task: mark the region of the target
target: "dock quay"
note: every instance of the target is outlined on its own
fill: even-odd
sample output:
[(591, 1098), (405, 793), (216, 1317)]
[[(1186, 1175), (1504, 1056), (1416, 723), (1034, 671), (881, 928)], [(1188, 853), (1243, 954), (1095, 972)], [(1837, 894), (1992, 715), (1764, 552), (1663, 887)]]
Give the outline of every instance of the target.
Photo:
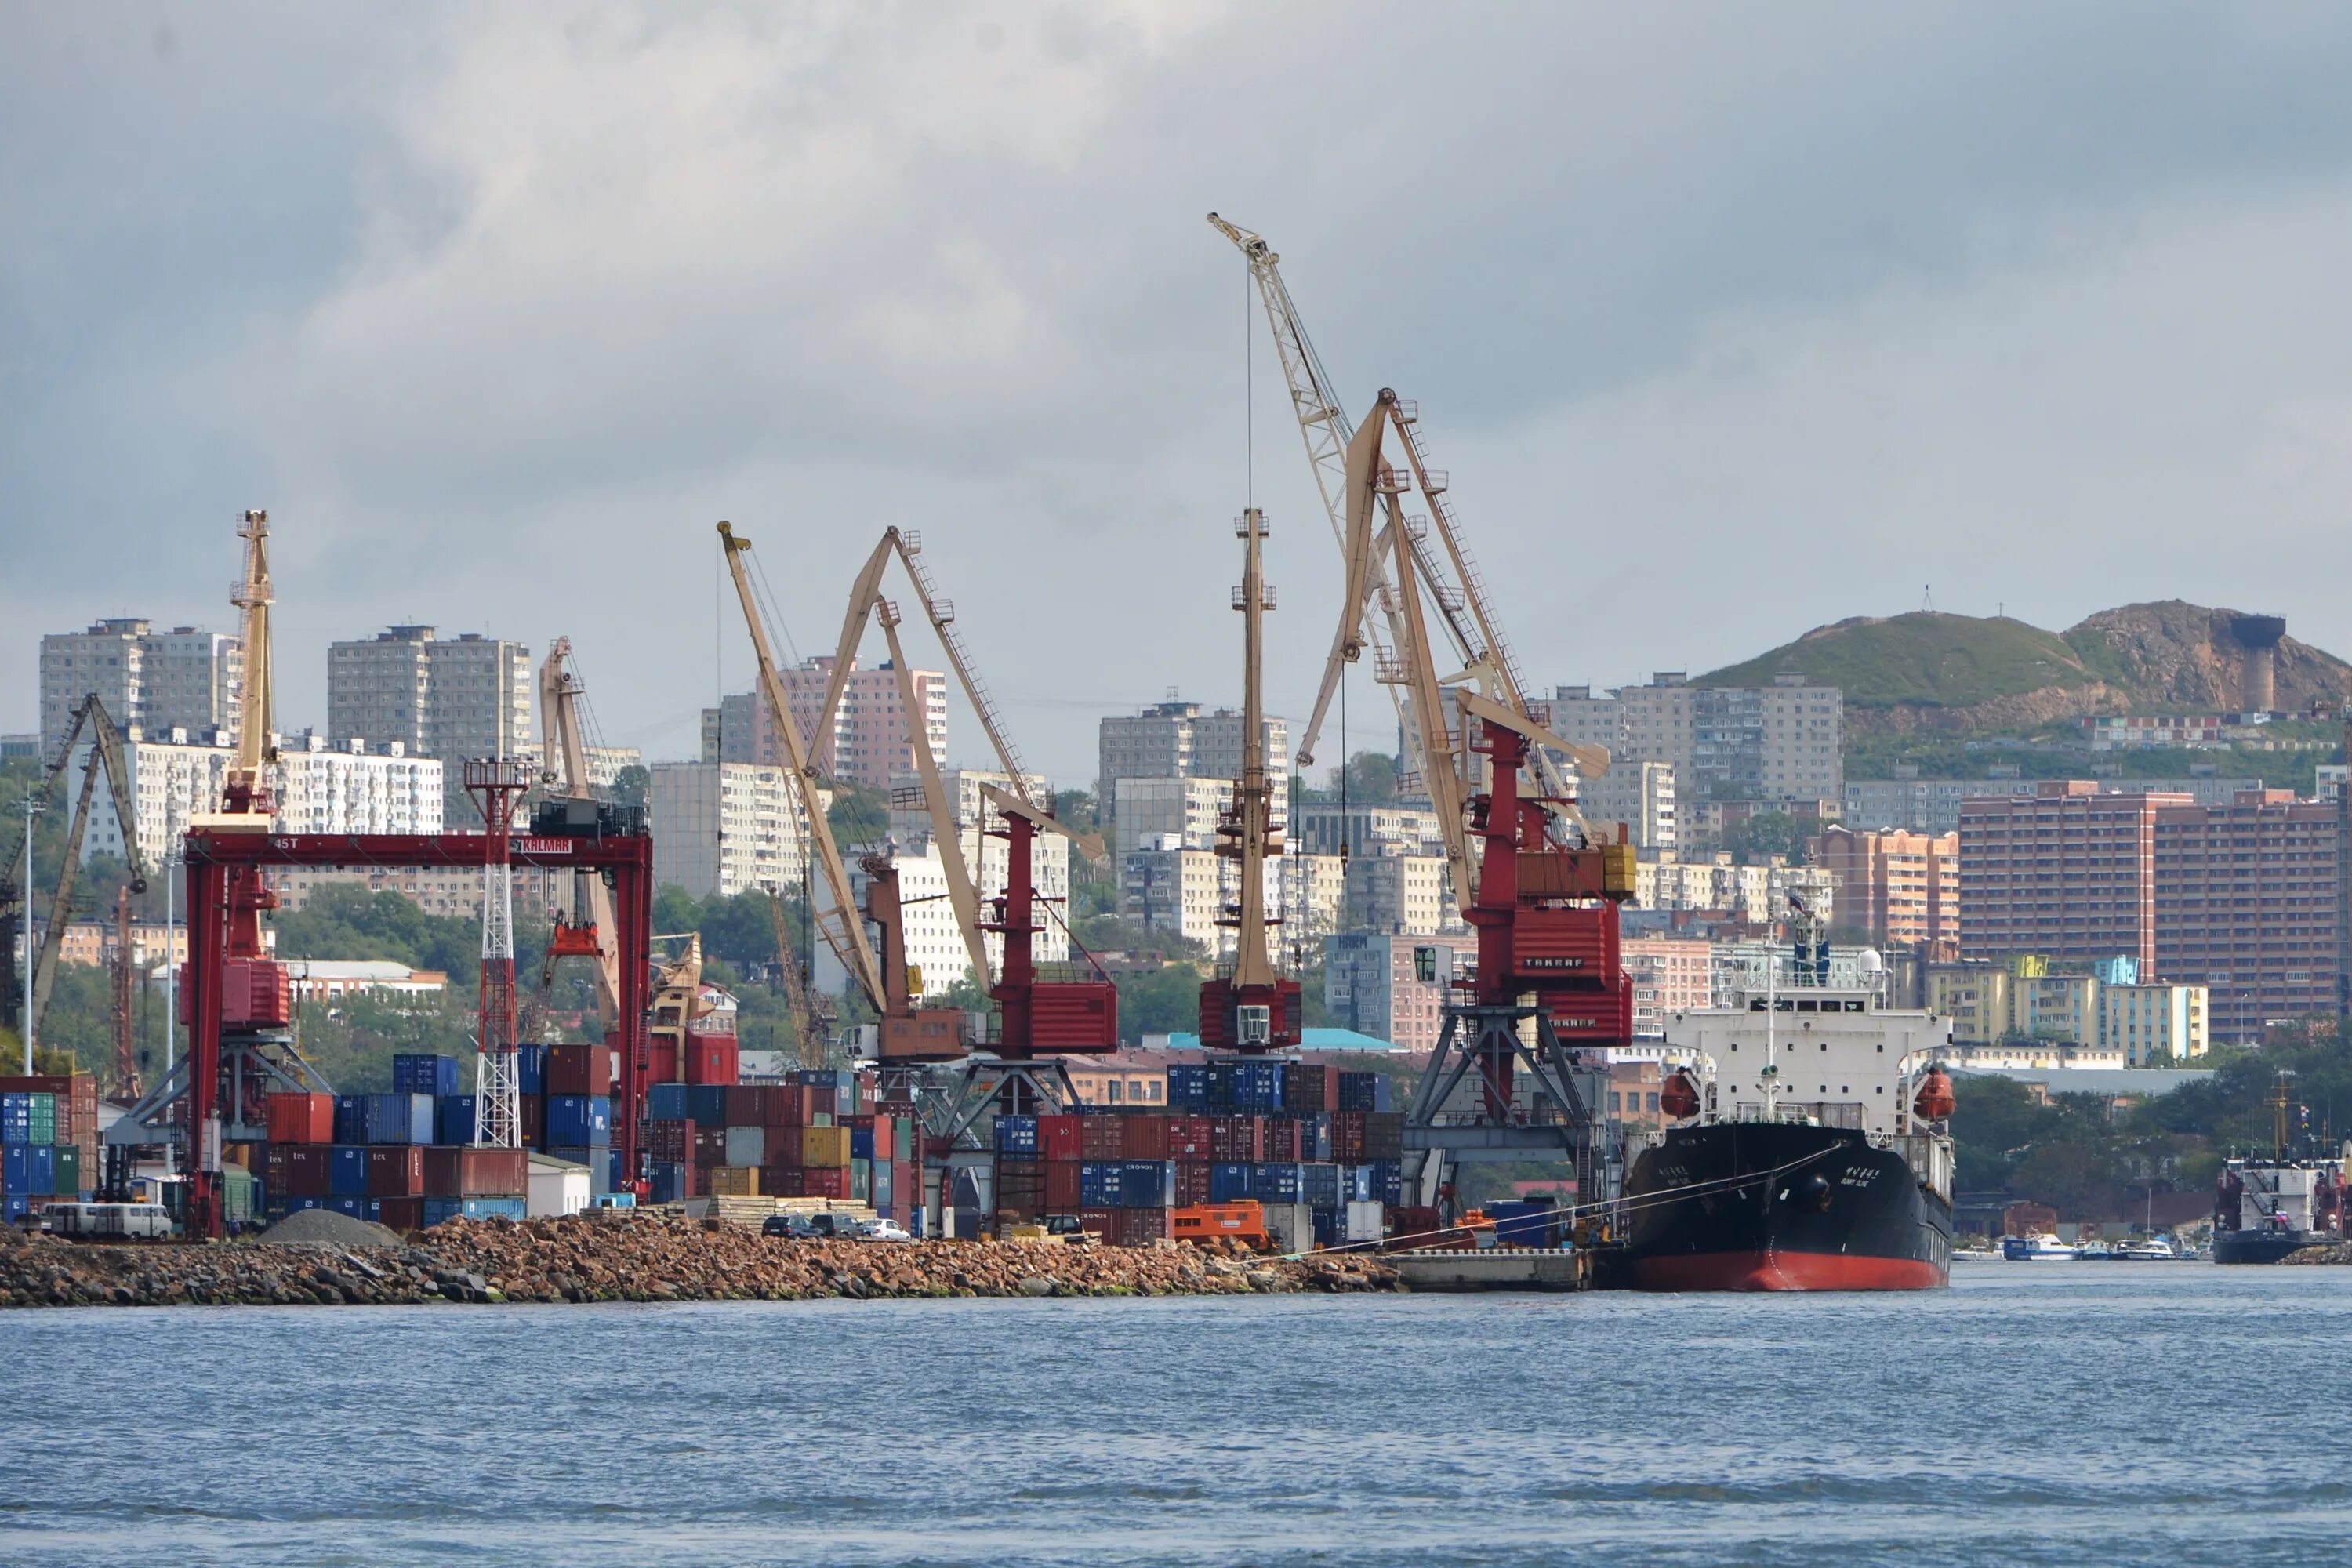
[(1382, 1260), (1396, 1272), (1398, 1289), (1416, 1293), (1509, 1291), (1571, 1292), (1594, 1289), (1591, 1253), (1569, 1249), (1496, 1248), (1407, 1251), (1385, 1254)]

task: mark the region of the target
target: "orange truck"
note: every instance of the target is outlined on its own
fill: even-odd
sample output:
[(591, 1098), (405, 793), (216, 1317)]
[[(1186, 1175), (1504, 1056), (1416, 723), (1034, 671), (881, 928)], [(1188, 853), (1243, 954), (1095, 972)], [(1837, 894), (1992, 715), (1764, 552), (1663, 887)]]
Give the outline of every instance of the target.
[(1236, 1240), (1261, 1251), (1272, 1247), (1272, 1237), (1265, 1225), (1262, 1205), (1256, 1200), (1238, 1200), (1225, 1203), (1198, 1205), (1176, 1208), (1171, 1212), (1171, 1236), (1178, 1241), (1203, 1241), (1220, 1237)]

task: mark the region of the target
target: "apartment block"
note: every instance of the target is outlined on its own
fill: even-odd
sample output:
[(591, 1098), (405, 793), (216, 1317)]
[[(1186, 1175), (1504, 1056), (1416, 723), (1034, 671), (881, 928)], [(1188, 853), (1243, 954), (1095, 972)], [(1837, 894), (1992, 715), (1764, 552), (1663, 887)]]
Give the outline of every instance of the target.
[(1682, 672), (1658, 672), (1647, 687), (1624, 687), (1596, 697), (1589, 686), (1560, 686), (1544, 706), (1553, 730), (1567, 740), (1609, 746), (1614, 760), (1665, 763), (1675, 770), (1675, 785), (1683, 800), (1835, 800), (1843, 798), (1843, 692), (1839, 688), (1811, 685), (1801, 675), (1789, 672), (1763, 689), (1693, 687)]
[[(818, 719), (836, 659), (824, 654), (779, 671), (793, 719), (816, 766), (824, 773), (878, 790), (889, 790), (893, 774), (915, 773), (918, 760), (908, 732), (897, 668), (889, 660), (869, 669), (852, 663), (830, 730), (817, 734)], [(790, 751), (777, 732), (765, 697), (756, 692), (725, 697), (718, 708), (702, 710), (703, 761), (787, 765)], [(921, 727), (935, 763), (944, 765), (949, 744), (948, 692), (944, 672), (918, 668), (909, 671), (921, 713)]]
[(1475, 941), (1467, 937), (1422, 936), (1380, 931), (1349, 931), (1327, 936), (1321, 943), (1326, 1005), (1335, 1025), (1391, 1042), (1401, 1051), (1424, 1055), (1436, 1049), (1452, 979), (1475, 957)]
[(2134, 1067), (2205, 1056), (2210, 1047), (2210, 988), (2204, 985), (2153, 984), (2104, 986), (2099, 994), (2097, 1045), (2105, 1049), (2122, 1051), (2126, 1065)]
[(1673, 763), (1631, 760), (1613, 762), (1604, 773), (1588, 779), (1580, 778), (1576, 785), (1579, 806), (1587, 820), (1614, 834), (1621, 824), (1636, 847), (1672, 856), (1679, 843), (1675, 771)]
[(1627, 938), (1621, 944), (1624, 968), (1633, 992), (1635, 1037), (1663, 1037), (1666, 1021), (1676, 1013), (1710, 1005), (1713, 949), (1708, 942), (1676, 938)]
[[(1134, 714), (1105, 717), (1099, 723), (1097, 784), (1113, 821), (1118, 820), (1119, 794), (1127, 780), (1171, 779), (1216, 780), (1229, 785), (1242, 775), (1244, 725), (1243, 715), (1223, 708), (1204, 713), (1200, 703), (1171, 700)], [(1287, 721), (1271, 716), (1261, 721), (1261, 734), (1267, 781), (1272, 794), (1272, 818), (1277, 834), (1287, 831), (1291, 768)]]
[[(333, 642), (329, 652), (329, 735), (366, 737), (379, 743), (398, 741), (410, 754), (458, 762), (470, 759), (522, 756), (533, 737), (531, 701), (535, 679), (527, 645), (471, 633), (443, 640), (432, 626), (394, 626), (371, 640)], [(462, 769), (450, 781), (462, 793)]]
[[(479, 920), (485, 877), (480, 869), (383, 867), (320, 868), (278, 867), (263, 868), (263, 882), (278, 896), (281, 910), (300, 910), (322, 889), (352, 886), (373, 893), (397, 893), (417, 905), (426, 914), (443, 918)], [(572, 871), (518, 867), (512, 874), (513, 911), (517, 920), (535, 922), (548, 919), (551, 911), (569, 908), (572, 879)]]
[(1900, 831), (1862, 831), (1831, 826), (1815, 841), (1814, 860), (1832, 876), (1838, 922), (1866, 929), (1874, 944), (1883, 947), (1913, 947), (1957, 942), (1959, 929), (1958, 834), (1934, 836)]
[(678, 887), (696, 898), (735, 895), (761, 889), (798, 889), (807, 857), (797, 795), (782, 768), (749, 763), (656, 763), (649, 771), (648, 804), (656, 882)]
[[(920, 997), (936, 997), (963, 979), (987, 985), (990, 976), (972, 974), (970, 954), (948, 889), (947, 868), (937, 839), (927, 837), (917, 846), (894, 846), (887, 858), (897, 875), (908, 961), (920, 973)], [(1040, 897), (1057, 908), (1066, 903), (1068, 879), (1067, 842), (1055, 837), (1036, 844), (1034, 867)], [(983, 837), (976, 826), (962, 830), (961, 851), (969, 862), (993, 854), (995, 871), (992, 880), (983, 866), (981, 887), (1003, 887), (1004, 840)], [(1033, 938), (1033, 951), (1040, 962), (1062, 962), (1069, 956), (1068, 936), (1061, 924), (1048, 914), (1042, 921), (1046, 929)], [(992, 972), (1002, 967), (1003, 935), (986, 933), (982, 942)], [(862, 864), (852, 868), (853, 891), (862, 910), (871, 875)], [(844, 978), (835, 968), (821, 967), (821, 979), (830, 978), (835, 989)]]
[(1421, 936), (1462, 930), (1462, 921), (1451, 886), (1450, 863), (1441, 855), (1371, 854), (1351, 858), (1347, 869), (1345, 898), (1349, 919), (1365, 929)]
[(1763, 865), (1735, 865), (1729, 852), (1718, 852), (1706, 858), (1644, 860), (1637, 864), (1635, 907), (1647, 910), (1727, 912), (1751, 923), (1779, 922), (1792, 918), (1792, 897), (1826, 924), (1842, 920), (1833, 877), (1824, 867), (1791, 866), (1777, 856)]
[[(404, 755), (397, 743), (373, 752), (360, 740), (335, 748), (309, 731), (279, 742), (279, 758), (271, 783), (278, 830), (289, 833), (437, 833), (444, 827), (443, 766), (438, 761)], [(135, 823), (129, 826), (149, 867), (158, 866), (185, 835), (190, 816), (217, 811), (234, 752), (224, 734), (199, 743), (174, 731), (167, 739), (151, 741), (136, 731), (122, 745)], [(118, 818), (110, 790), (96, 790), (83, 847), (84, 858), (98, 855), (127, 857), (124, 826)], [(70, 776), (78, 778), (90, 753), (85, 742), (69, 763)]]
[(1116, 780), (1111, 815), (1112, 839), (1118, 845), (1135, 845), (1167, 837), (1179, 838), (1186, 848), (1211, 849), (1216, 846), (1219, 819), (1233, 799), (1234, 784), (1231, 779), (1202, 777), (1125, 777)]
[(2130, 956), (2145, 970), (2156, 966), (2156, 822), (2164, 809), (2193, 805), (2185, 795), (2105, 793), (2091, 780), (2039, 783), (2032, 794), (1969, 798), (1962, 805), (1959, 827), (1961, 956), (1993, 959), (2028, 953), (2071, 961)]
[[(1010, 842), (999, 833), (1002, 818), (984, 800), (983, 786), (1009, 789), (1012, 775), (994, 770), (948, 769), (940, 774), (967, 871), (982, 900), (1002, 894), (1009, 880)], [(941, 900), (936, 908), (922, 906), (921, 919), (944, 918), (950, 934), (955, 929), (952, 907), (945, 902), (945, 869), (938, 861), (935, 832), (921, 801), (919, 774), (909, 772), (894, 776), (890, 821), (893, 860), (901, 866), (901, 901), (921, 895), (908, 893), (909, 878), (926, 884), (936, 876)], [(1041, 832), (1031, 842), (1031, 879), (1038, 898), (1052, 907), (1033, 942), (1033, 952), (1040, 962), (1061, 962), (1069, 956), (1069, 937), (1065, 923), (1075, 847), (1061, 835)], [(953, 971), (941, 971), (940, 985), (951, 984), (957, 974), (969, 971), (969, 954), (961, 955)], [(992, 933), (984, 938), (992, 966), (1001, 963), (1003, 938)], [(1027, 780), (1033, 798), (1050, 795), (1045, 776), (1033, 774)], [(914, 931), (919, 911), (908, 907), (908, 931)]]
[(2339, 900), (2341, 808), (2336, 803), (2299, 801), (2288, 791), (2245, 791), (2226, 806), (2177, 805), (2156, 812), (2153, 835), (2156, 889), (2153, 973), (2161, 980), (2208, 987), (2211, 1037), (2229, 1042), (2257, 1042), (2268, 1020), (2336, 1013), (2339, 1007)]
[[(1974, 797), (2003, 797), (2035, 792), (2042, 784), (2064, 784), (2062, 780), (1901, 779), (1849, 781), (1845, 786), (1843, 821), (1856, 829), (1898, 829), (1937, 836), (1958, 831), (1962, 801)], [(2228, 805), (2242, 791), (2263, 787), (2259, 779), (2199, 777), (2179, 779), (2103, 780), (2098, 783), (2103, 793), (2183, 795), (2200, 805)]]
[(1439, 816), (1433, 811), (1418, 806), (1313, 801), (1299, 804), (1287, 842), (1295, 848), (1315, 855), (1364, 854), (1392, 849), (1412, 854), (1441, 855), (1444, 852)]
[(1232, 949), (1232, 930), (1218, 923), (1225, 905), (1230, 863), (1213, 850), (1186, 847), (1179, 839), (1149, 840), (1121, 856), (1121, 913), (1152, 929), (1198, 942), (1213, 956), (1226, 956)]
[(1318, 952), (1323, 938), (1351, 924), (1346, 902), (1348, 860), (1340, 856), (1288, 852), (1280, 859), (1276, 869), (1280, 889), (1279, 907), (1284, 920), (1279, 937), (1286, 947), (1303, 946)]
[(204, 737), (216, 729), (233, 732), (239, 721), (243, 683), (243, 650), (238, 637), (181, 626), (159, 634), (146, 619), (131, 617), (100, 620), (82, 632), (53, 634), (42, 637), (39, 658), (41, 753), (51, 756), (62, 742), (75, 709), (88, 695), (97, 694), (118, 728), (164, 733), (175, 729)]

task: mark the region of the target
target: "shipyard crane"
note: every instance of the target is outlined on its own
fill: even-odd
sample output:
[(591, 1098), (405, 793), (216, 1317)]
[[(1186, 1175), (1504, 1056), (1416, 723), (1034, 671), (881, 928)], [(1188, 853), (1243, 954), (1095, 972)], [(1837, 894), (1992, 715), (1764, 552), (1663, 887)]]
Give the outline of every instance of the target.
[[(573, 664), (569, 637), (556, 637), (540, 670), (541, 706), (546, 730), (541, 781), (549, 802), (571, 803), (593, 814), (597, 804), (588, 765), (583, 697), (585, 687)], [(557, 913), (541, 976), (541, 996), (550, 989), (557, 962), (567, 957), (593, 958), (599, 1017), (608, 1034), (617, 1026), (618, 963), (612, 892), (598, 875), (574, 872), (572, 919)]]
[(1278, 921), (1265, 913), (1265, 874), (1269, 859), (1280, 858), (1283, 845), (1273, 826), (1273, 801), (1265, 766), (1261, 689), (1263, 616), (1275, 607), (1276, 592), (1263, 578), (1263, 545), (1268, 531), (1262, 510), (1249, 507), (1235, 521), (1235, 533), (1244, 541), (1243, 582), (1232, 591), (1231, 606), (1244, 615), (1244, 665), (1242, 771), (1219, 822), (1217, 853), (1238, 866), (1237, 902), (1220, 916), (1220, 923), (1235, 927), (1235, 956), (1232, 973), (1202, 983), (1198, 1008), (1202, 1045), (1255, 1053), (1296, 1047), (1303, 1040), (1303, 996), (1299, 982), (1277, 976), (1269, 952), (1267, 929)]
[(787, 752), (788, 769), (805, 823), (808, 842), (819, 854), (825, 902), (812, 905), (811, 915), (817, 931), (856, 984), (878, 1011), (885, 1003), (886, 990), (879, 965), (857, 910), (849, 873), (825, 816), (816, 761), (803, 740), (778, 669), (744, 559), (751, 542), (735, 533), (730, 524), (722, 521), (718, 527), (727, 564), (735, 585), (753, 646), (761, 691)]
[(779, 968), (791, 1016), (804, 1065), (817, 1065), (810, 1057), (812, 1050), (821, 1050), (823, 1035), (834, 1020), (828, 999), (813, 993), (796, 953), (782, 892), (771, 885), (765, 889), (774, 930)]
[(137, 818), (128, 770), (115, 727), (100, 700), (93, 693), (78, 706), (60, 756), (68, 754), (77, 738), (86, 731), (89, 740), (81, 784), (65, 837), (57, 882), (52, 893), (47, 924), (31, 968), (26, 1014), (28, 1047), (37, 1037), (52, 990), (63, 936), (71, 915), (86, 835), (100, 773), (106, 777), (131, 875), (128, 891), (144, 891), (146, 872), (137, 834)]
[[(1451, 475), (1430, 463), (1415, 403), (1384, 396), (1372, 423), (1390, 423), (1397, 433), (1402, 463), (1378, 472), (1383, 497), (1399, 530), (1392, 544), (1363, 563), (1351, 547), (1349, 455), (1358, 436), (1318, 355), (1279, 270), (1279, 257), (1261, 237), (1211, 214), (1207, 221), (1239, 248), (1252, 272), (1281, 360), (1307, 456), (1334, 533), (1350, 570), (1349, 596), (1322, 700), (1297, 750), (1300, 766), (1312, 765), (1321, 719), (1342, 661), (1354, 662), (1369, 648), (1395, 704), (1408, 761), (1424, 778), (1450, 756), (1459, 765), (1470, 759), (1455, 743), (1442, 714), (1423, 712), (1421, 695), (1409, 691), (1397, 649), (1412, 633), (1402, 595), (1404, 576), (1418, 574), (1463, 673), (1489, 697), (1526, 717), (1533, 715), (1515, 653), (1493, 608), (1492, 596), (1447, 499)], [(1544, 795), (1562, 816), (1570, 793), (1549, 756), (1539, 750), (1532, 759)], [(1429, 509), (1425, 514), (1404, 514), (1398, 498), (1417, 490)], [(1472, 886), (1457, 879), (1457, 898), (1467, 904)], [(1457, 875), (1468, 863), (1457, 856)], [(1389, 581), (1391, 559), (1398, 581)]]

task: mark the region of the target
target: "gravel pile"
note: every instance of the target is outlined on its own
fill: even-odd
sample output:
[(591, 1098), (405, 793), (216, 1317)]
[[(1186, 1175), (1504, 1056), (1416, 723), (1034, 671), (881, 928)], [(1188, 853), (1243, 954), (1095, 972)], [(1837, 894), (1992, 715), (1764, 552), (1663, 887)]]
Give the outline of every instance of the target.
[(322, 1209), (309, 1209), (291, 1214), (262, 1232), (257, 1239), (262, 1244), (279, 1245), (311, 1244), (341, 1247), (396, 1247), (405, 1245), (401, 1236), (386, 1226)]

